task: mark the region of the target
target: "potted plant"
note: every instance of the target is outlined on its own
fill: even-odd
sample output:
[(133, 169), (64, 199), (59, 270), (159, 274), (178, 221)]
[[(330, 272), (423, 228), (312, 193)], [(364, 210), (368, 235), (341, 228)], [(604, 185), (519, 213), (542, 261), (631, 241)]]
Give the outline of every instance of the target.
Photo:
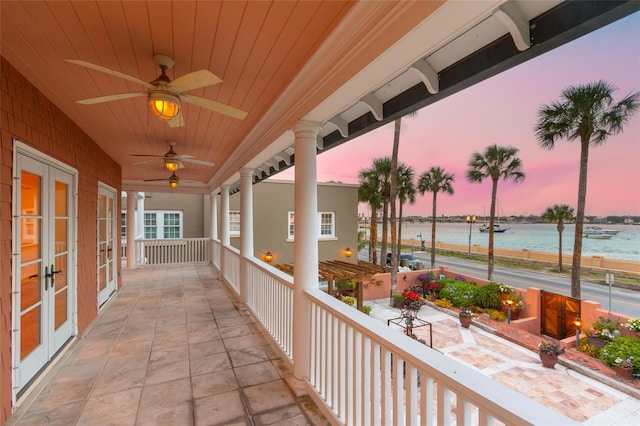
[(420, 309), (425, 303), (425, 299), (417, 292), (413, 290), (408, 290), (403, 293), (402, 309), (410, 310), (414, 310), (416, 311)]
[(337, 296), (340, 298), (344, 296), (355, 296), (356, 291), (356, 283), (348, 279), (344, 279), (337, 282), (336, 285), (338, 291)]
[(500, 291), (501, 299), (503, 300), (507, 300), (514, 293), (513, 288), (506, 284), (502, 283), (497, 283), (498, 286)]
[(459, 320), (462, 327), (467, 328), (471, 325), (474, 315), (470, 308), (464, 307), (463, 306), (460, 310), (459, 315)]
[(617, 376), (627, 379), (631, 379), (633, 374), (633, 358), (634, 357), (630, 356), (626, 359), (620, 358), (615, 358), (615, 372)]
[(502, 311), (505, 316), (509, 316), (509, 306), (511, 306), (511, 320), (519, 320), (521, 311), (524, 307), (524, 303), (521, 297), (515, 293), (511, 293), (506, 299), (502, 301)]
[(554, 368), (554, 367), (558, 360), (558, 356), (564, 353), (565, 349), (561, 347), (557, 341), (550, 341), (542, 340), (538, 346), (539, 352), (539, 356), (543, 366), (547, 368)]
[(619, 323), (607, 318), (599, 317), (592, 325), (592, 330), (587, 333), (587, 339), (589, 344), (594, 346), (597, 348), (602, 348), (609, 342), (619, 335)]

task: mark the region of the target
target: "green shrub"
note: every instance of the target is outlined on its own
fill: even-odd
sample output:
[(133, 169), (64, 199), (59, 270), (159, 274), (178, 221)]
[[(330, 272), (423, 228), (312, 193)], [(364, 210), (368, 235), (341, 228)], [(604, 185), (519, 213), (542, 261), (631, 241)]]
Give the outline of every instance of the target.
[(600, 349), (593, 345), (589, 344), (586, 340), (587, 339), (581, 339), (578, 349), (578, 351), (582, 352), (594, 358), (600, 358)]
[(476, 302), (479, 307), (485, 308), (496, 309), (500, 309), (501, 305), (501, 292), (499, 287), (497, 283), (492, 282), (480, 287), (479, 287), (477, 295)]
[(348, 279), (344, 279), (337, 282), (336, 285), (338, 290), (352, 290), (356, 289), (356, 283), (355, 283)]
[(440, 293), (440, 297), (449, 300), (453, 306), (460, 308), (461, 307), (469, 307), (473, 305), (477, 305), (476, 300), (480, 288), (474, 284), (457, 281), (445, 283)]
[(369, 305), (363, 305), (361, 309), (362, 312), (368, 315), (370, 315), (371, 311), (372, 311), (372, 307)]
[(616, 359), (627, 359), (632, 358), (632, 362), (634, 373), (640, 373), (640, 341), (636, 339), (627, 337), (621, 337), (613, 340), (605, 345), (601, 350), (601, 358), (606, 365), (614, 368)]
[(496, 321), (505, 322), (507, 319), (506, 315), (501, 312), (502, 311), (491, 309), (487, 309), (487, 313), (489, 314), (490, 318)]

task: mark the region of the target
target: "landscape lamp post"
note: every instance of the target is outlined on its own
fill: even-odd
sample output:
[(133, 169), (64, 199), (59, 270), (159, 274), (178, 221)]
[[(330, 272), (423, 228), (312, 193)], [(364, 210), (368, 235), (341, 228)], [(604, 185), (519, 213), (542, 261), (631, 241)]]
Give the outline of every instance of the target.
[(471, 255), (471, 246), (472, 232), (472, 228), (473, 222), (474, 224), (476, 220), (476, 216), (467, 216), (466, 219), (467, 223), (469, 223), (469, 227), (468, 250), (468, 256), (470, 259)]
[(580, 341), (580, 328), (581, 324), (580, 315), (578, 314), (574, 322), (576, 329), (576, 347), (577, 351), (579, 349)]

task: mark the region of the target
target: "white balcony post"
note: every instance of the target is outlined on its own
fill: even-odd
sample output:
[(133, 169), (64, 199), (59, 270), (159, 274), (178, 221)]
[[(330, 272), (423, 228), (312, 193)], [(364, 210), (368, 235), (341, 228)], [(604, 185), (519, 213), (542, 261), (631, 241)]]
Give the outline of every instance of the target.
[(224, 247), (230, 245), (229, 222), (229, 185), (222, 185), (221, 188), (221, 239), (220, 262), (220, 267), (221, 277), (225, 277), (225, 266), (224, 268), (225, 260), (224, 262), (225, 251)]
[(304, 293), (307, 289), (317, 288), (318, 282), (317, 188), (316, 143), (317, 134), (321, 127), (319, 123), (299, 121), (294, 128), (295, 140), (295, 181), (294, 198), (295, 220), (294, 243), (294, 266), (293, 321), (293, 386), (297, 393), (304, 393), (305, 383), (309, 380), (310, 368), (310, 308)]
[(135, 238), (144, 238), (144, 228), (145, 220), (144, 222), (145, 217), (144, 216), (145, 212), (144, 203), (145, 197), (144, 193), (138, 192), (136, 194), (137, 205), (136, 210), (136, 218), (135, 222), (136, 226), (135, 233)]
[(135, 211), (136, 203), (136, 192), (132, 191), (127, 191), (126, 232), (127, 249), (126, 264), (127, 269), (131, 269), (135, 267), (136, 263), (135, 228), (136, 230), (136, 215)]
[(210, 209), (211, 213), (211, 238), (214, 240), (218, 239), (218, 208), (219, 194), (212, 192), (210, 196), (210, 201), (211, 207)]
[(254, 253), (253, 240), (253, 198), (252, 189), (253, 169), (247, 168), (242, 168), (240, 172), (241, 178), (240, 201), (240, 296), (242, 301), (246, 303), (248, 282), (250, 274), (250, 265), (246, 258), (253, 257)]

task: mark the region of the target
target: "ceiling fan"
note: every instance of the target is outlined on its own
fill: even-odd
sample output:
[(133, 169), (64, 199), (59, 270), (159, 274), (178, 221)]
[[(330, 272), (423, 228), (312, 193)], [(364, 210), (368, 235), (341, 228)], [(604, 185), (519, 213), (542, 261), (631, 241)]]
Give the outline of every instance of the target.
[(179, 184), (179, 182), (192, 183), (202, 183), (202, 182), (191, 180), (182, 180), (177, 176), (175, 172), (173, 172), (171, 176), (169, 178), (157, 179), (152, 179), (144, 180), (144, 182), (153, 182), (168, 181), (171, 188), (177, 188)]
[(238, 119), (245, 119), (247, 112), (223, 103), (200, 97), (186, 94), (187, 91), (206, 87), (221, 83), (221, 79), (206, 69), (192, 72), (181, 76), (172, 81), (166, 74), (166, 70), (173, 68), (174, 60), (164, 55), (154, 55), (153, 59), (155, 64), (160, 68), (161, 74), (153, 81), (147, 82), (132, 76), (94, 64), (85, 61), (73, 59), (67, 59), (65, 61), (101, 72), (139, 84), (147, 90), (139, 92), (116, 94), (86, 99), (77, 101), (78, 103), (88, 105), (120, 100), (137, 97), (147, 97), (150, 110), (157, 117), (168, 122), (170, 127), (180, 127), (185, 124), (180, 110), (181, 102), (185, 102)]
[[(185, 162), (203, 165), (211, 167), (215, 165), (215, 163), (196, 159), (193, 155), (177, 154), (173, 149), (176, 144), (176, 141), (169, 141), (170, 150), (165, 155), (143, 154), (131, 154), (132, 156), (139, 157), (144, 157), (163, 158), (165, 167), (168, 170), (174, 172), (183, 167), (183, 162)], [(139, 162), (134, 164), (140, 164)]]

